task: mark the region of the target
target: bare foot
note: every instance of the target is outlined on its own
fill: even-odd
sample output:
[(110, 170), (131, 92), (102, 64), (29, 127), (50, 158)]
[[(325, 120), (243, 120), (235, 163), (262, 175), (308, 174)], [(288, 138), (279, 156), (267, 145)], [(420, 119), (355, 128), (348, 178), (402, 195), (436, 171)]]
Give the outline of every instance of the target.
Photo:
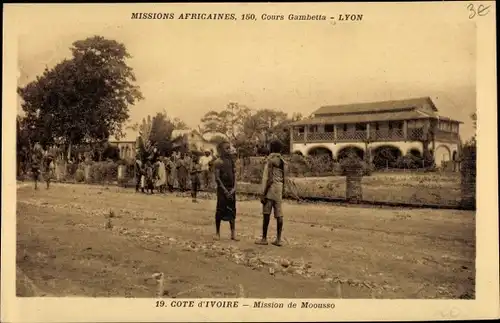
[(260, 245), (268, 245), (268, 241), (265, 239), (260, 239), (262, 240), (257, 240), (255, 243), (255, 244)]
[(271, 243), (276, 246), (281, 247), (282, 245), (280, 241), (277, 240)]
[(237, 241), (235, 242), (240, 241), (239, 239), (235, 237), (231, 237), (232, 242), (233, 241)]
[(213, 237), (214, 240), (219, 241), (220, 240), (220, 236), (221, 235), (217, 234)]

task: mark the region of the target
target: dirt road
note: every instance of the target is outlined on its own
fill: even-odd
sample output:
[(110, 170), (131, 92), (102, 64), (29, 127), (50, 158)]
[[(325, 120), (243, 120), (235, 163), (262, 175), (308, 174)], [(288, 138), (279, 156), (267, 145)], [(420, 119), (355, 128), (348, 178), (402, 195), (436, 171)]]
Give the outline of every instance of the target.
[[(241, 241), (229, 241), (229, 226), (223, 222), (222, 241), (213, 242), (215, 200), (207, 193), (194, 205), (186, 195), (148, 196), (122, 188), (81, 185), (56, 184), (49, 190), (34, 191), (30, 185), (18, 188), (17, 211), (17, 292), (19, 296), (47, 295), (60, 296), (76, 295), (81, 296), (154, 297), (157, 286), (151, 274), (163, 272), (165, 276), (165, 297), (193, 297), (376, 298), (474, 298), (475, 222), (473, 212), (442, 210), (395, 210), (287, 203), (285, 210), (284, 247), (259, 246), (252, 243), (260, 235), (261, 221), (259, 201), (239, 201), (237, 228)], [(270, 238), (275, 237), (275, 222), (270, 225)]]

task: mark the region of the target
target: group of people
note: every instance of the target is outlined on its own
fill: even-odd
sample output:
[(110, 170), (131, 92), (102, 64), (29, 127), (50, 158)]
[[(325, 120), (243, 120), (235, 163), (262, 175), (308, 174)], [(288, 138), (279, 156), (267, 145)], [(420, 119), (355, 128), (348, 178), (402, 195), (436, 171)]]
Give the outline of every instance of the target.
[(168, 157), (160, 156), (155, 152), (144, 161), (137, 157), (135, 162), (136, 192), (140, 191), (144, 193), (154, 194), (155, 191), (159, 193), (172, 192), (176, 182), (181, 191), (187, 191), (190, 183), (193, 202), (196, 202), (197, 194), (201, 187), (202, 182), (206, 190), (210, 188), (212, 183), (213, 165), (216, 158), (211, 151), (205, 151), (203, 156), (200, 157), (197, 153), (181, 153), (179, 157), (175, 155)]
[[(144, 162), (140, 159), (136, 160), (135, 166), (136, 182), (136, 191), (148, 192), (152, 194), (155, 190), (159, 192), (173, 191), (175, 181), (178, 182), (180, 190), (186, 191), (188, 186), (186, 181), (191, 180), (191, 193), (193, 202), (196, 202), (197, 193), (202, 180), (206, 188), (210, 188), (212, 175), (215, 179), (217, 200), (215, 214), (216, 240), (220, 239), (221, 222), (230, 222), (231, 240), (236, 241), (240, 240), (236, 237), (236, 171), (234, 154), (229, 143), (225, 141), (218, 144), (217, 148), (218, 156), (207, 150), (201, 158), (196, 154), (181, 154), (179, 158), (175, 156), (163, 157), (153, 154)], [(281, 154), (283, 146), (280, 140), (273, 140), (269, 145), (269, 153), (264, 166), (262, 178), (261, 199), (263, 219), (262, 226), (262, 237), (255, 243), (261, 245), (268, 245), (267, 235), (271, 217), (273, 213), (277, 224), (277, 239), (271, 243), (277, 246), (283, 245), (281, 239), (283, 227), (283, 220), (282, 203), (286, 179), (285, 162)], [(42, 172), (48, 188), (55, 168), (54, 157), (39, 146), (35, 146), (31, 164), (36, 188)]]
[(38, 190), (38, 183), (41, 179), (42, 175), (46, 183), (46, 187), (48, 190), (50, 186), (50, 182), (54, 175), (55, 171), (55, 160), (54, 156), (50, 153), (48, 149), (43, 149), (39, 142), (34, 145), (33, 153), (31, 157), (31, 169), (34, 181), (35, 190)]
[[(144, 162), (139, 159), (136, 160), (135, 168), (136, 178), (136, 191), (153, 194), (155, 190), (159, 192), (173, 191), (174, 181), (178, 182), (180, 191), (187, 191), (187, 181), (191, 180), (191, 195), (194, 203), (202, 180), (206, 188), (210, 188), (212, 175), (215, 179), (217, 200), (215, 214), (215, 228), (216, 234), (215, 239), (220, 240), (220, 231), (222, 222), (229, 222), (231, 234), (231, 240), (236, 241), (240, 240), (236, 237), (236, 171), (234, 153), (228, 141), (223, 141), (217, 147), (218, 158), (210, 151), (206, 151), (200, 158), (198, 154), (181, 154), (179, 158), (174, 156), (164, 157), (152, 155)], [(264, 166), (262, 178), (261, 195), (260, 201), (262, 205), (263, 220), (262, 225), (262, 236), (255, 244), (262, 245), (268, 245), (267, 236), (272, 213), (275, 217), (277, 225), (277, 239), (271, 243), (276, 246), (282, 246), (283, 219), (282, 204), (286, 179), (285, 162), (281, 154), (283, 146), (280, 140), (273, 140), (269, 145), (269, 153)]]

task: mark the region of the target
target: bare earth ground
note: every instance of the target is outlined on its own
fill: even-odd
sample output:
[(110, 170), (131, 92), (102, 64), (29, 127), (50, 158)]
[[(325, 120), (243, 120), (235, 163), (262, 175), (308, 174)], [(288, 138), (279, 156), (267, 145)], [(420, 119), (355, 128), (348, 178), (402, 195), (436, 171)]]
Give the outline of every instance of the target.
[[(166, 297), (341, 298), (474, 298), (475, 256), (475, 213), (466, 211), (438, 210), (382, 209), (287, 203), (285, 210), (285, 245), (281, 247), (255, 245), (254, 240), (259, 236), (261, 227), (260, 202), (240, 199), (238, 203), (237, 228), (242, 241), (230, 242), (228, 223), (223, 223), (222, 241), (213, 242), (215, 199), (206, 192), (196, 205), (186, 195), (148, 196), (122, 188), (64, 184), (56, 184), (49, 190), (34, 191), (30, 182), (18, 187), (17, 210), (17, 296), (35, 296), (154, 297), (157, 288), (151, 274), (163, 272), (165, 276), (165, 293)], [(275, 222), (270, 225), (270, 237), (275, 237)], [(108, 221), (111, 210), (114, 214)]]

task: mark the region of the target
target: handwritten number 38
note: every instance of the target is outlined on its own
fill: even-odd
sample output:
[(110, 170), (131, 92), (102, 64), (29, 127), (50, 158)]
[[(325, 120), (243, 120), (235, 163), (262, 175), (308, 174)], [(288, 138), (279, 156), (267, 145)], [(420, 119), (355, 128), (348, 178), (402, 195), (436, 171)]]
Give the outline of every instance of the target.
[(469, 11), (469, 19), (472, 19), (477, 16), (486, 16), (489, 12), (489, 10), (490, 6), (479, 5), (476, 11), (474, 4), (469, 4), (467, 7)]

